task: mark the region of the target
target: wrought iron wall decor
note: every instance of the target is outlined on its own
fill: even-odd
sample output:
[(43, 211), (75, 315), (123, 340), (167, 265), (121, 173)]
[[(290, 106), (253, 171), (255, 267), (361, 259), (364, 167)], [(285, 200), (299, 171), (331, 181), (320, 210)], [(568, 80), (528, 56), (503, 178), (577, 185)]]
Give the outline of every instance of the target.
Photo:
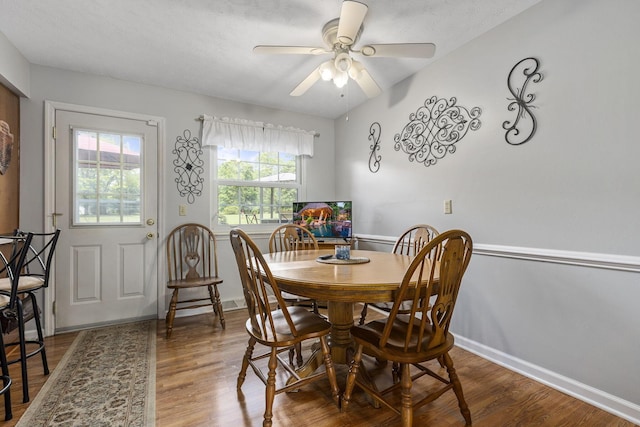
[[(537, 127), (537, 121), (531, 110), (536, 107), (530, 104), (535, 100), (535, 95), (527, 92), (529, 83), (537, 83), (541, 81), (543, 77), (538, 71), (539, 67), (539, 61), (535, 58), (531, 57), (520, 60), (512, 69), (507, 79), (508, 88), (514, 98), (506, 98), (512, 101), (508, 106), (508, 111), (515, 111), (517, 108), (517, 114), (514, 122), (504, 121), (502, 127), (506, 130), (505, 137), (506, 142), (512, 145), (520, 145), (530, 140), (533, 136)], [(520, 73), (525, 77), (520, 87), (516, 87), (518, 82), (522, 77)]]
[(423, 163), (425, 167), (434, 165), (448, 153), (453, 153), (457, 150), (455, 144), (461, 140), (469, 130), (477, 130), (481, 125), (479, 118), (482, 111), (479, 107), (474, 107), (470, 110), (464, 107), (456, 105), (457, 100), (454, 96), (448, 100), (434, 96), (425, 101), (423, 106), (409, 116), (410, 122), (403, 128), (402, 132), (394, 136), (394, 147), (396, 151), (402, 150), (409, 155), (409, 161), (415, 161)]
[(191, 130), (185, 129), (182, 136), (177, 137), (172, 153), (178, 157), (173, 160), (174, 170), (179, 176), (175, 179), (180, 196), (186, 197), (189, 204), (194, 203), (196, 196), (200, 196), (202, 193), (204, 179), (200, 176), (204, 171), (203, 167), (204, 162), (200, 157), (203, 153), (199, 139), (196, 137), (191, 138)]
[(380, 145), (381, 127), (378, 122), (373, 122), (370, 127), (368, 139), (374, 143), (370, 147), (369, 168), (371, 172), (375, 173), (379, 171), (380, 167), (381, 155), (376, 152), (380, 150)]

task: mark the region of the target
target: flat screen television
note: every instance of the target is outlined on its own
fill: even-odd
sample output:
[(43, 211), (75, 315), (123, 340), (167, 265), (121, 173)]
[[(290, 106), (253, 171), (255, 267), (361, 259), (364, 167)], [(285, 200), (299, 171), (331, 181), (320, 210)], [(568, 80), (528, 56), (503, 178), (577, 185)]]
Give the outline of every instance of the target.
[(349, 241), (352, 236), (352, 201), (314, 201), (293, 202), (293, 223), (307, 228), (319, 241), (340, 240), (344, 240)]

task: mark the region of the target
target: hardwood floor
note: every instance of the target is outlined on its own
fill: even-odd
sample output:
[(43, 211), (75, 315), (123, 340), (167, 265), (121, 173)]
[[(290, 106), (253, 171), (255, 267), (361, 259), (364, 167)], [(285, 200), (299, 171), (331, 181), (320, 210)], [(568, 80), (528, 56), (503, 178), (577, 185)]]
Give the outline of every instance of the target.
[[(246, 310), (225, 312), (226, 331), (209, 314), (176, 319), (172, 339), (165, 340), (164, 321), (158, 321), (156, 381), (156, 426), (161, 427), (223, 426), (261, 426), (264, 407), (264, 385), (249, 368), (241, 394), (236, 394), (236, 380), (248, 338), (244, 328)], [(633, 426), (633, 424), (492, 363), (456, 347), (451, 353), (463, 386), (466, 400), (470, 408), (474, 426)], [(321, 380), (294, 393), (276, 395), (274, 405), (274, 426), (361, 427), (399, 425), (399, 418), (389, 410), (373, 408), (363, 393), (357, 390), (347, 412), (341, 414), (331, 399), (328, 382)], [(414, 417), (414, 426), (464, 426), (453, 392), (448, 392), (436, 401), (418, 410)], [(47, 352), (51, 370), (55, 367), (77, 334), (66, 333), (47, 339)], [(19, 366), (11, 365), (11, 373), (14, 383), (12, 390), (14, 420), (0, 422), (0, 426), (13, 426), (29, 405), (22, 402)], [(48, 377), (43, 377), (40, 360), (34, 357), (29, 362), (30, 390), (32, 401)], [(340, 365), (338, 372), (340, 388), (344, 386), (346, 368)], [(390, 366), (372, 373), (389, 375)], [(415, 387), (428, 386), (429, 380), (421, 379)], [(355, 317), (359, 316), (360, 307), (356, 306)], [(373, 362), (369, 359), (364, 361), (371, 368)]]

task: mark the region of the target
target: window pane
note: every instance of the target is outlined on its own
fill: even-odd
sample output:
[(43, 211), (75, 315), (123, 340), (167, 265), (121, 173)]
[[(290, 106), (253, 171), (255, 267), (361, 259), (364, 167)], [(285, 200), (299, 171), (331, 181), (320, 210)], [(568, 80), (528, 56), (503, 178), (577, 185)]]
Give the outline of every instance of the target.
[(104, 164), (107, 163), (112, 163), (119, 164), (121, 159), (121, 139), (120, 135), (101, 133), (98, 140), (99, 158), (100, 162)]
[(218, 187), (218, 224), (240, 224), (239, 193), (239, 187), (235, 186), (230, 186), (222, 185)]
[(141, 150), (141, 143), (142, 141), (140, 136), (132, 135), (124, 135), (123, 138), (123, 164), (125, 164), (127, 168), (139, 168), (141, 164), (141, 159), (142, 155)]
[(223, 224), (236, 225), (258, 223), (272, 223), (291, 221), (292, 205), (297, 199), (299, 182), (297, 166), (298, 160), (296, 156), (286, 153), (261, 153), (253, 151), (233, 150), (219, 147), (217, 153), (217, 159), (218, 223)]
[(141, 172), (142, 160), (142, 136), (76, 129), (74, 133), (75, 158), (74, 163), (74, 224), (112, 224), (117, 223), (140, 224), (142, 220), (141, 202), (142, 198)]

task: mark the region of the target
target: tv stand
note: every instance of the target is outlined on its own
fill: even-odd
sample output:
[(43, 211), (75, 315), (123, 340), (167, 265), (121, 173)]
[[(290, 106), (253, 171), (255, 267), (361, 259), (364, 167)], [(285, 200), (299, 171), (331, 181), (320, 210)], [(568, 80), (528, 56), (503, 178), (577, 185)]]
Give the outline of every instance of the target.
[(354, 244), (355, 239), (351, 238), (347, 239), (335, 238), (321, 238), (317, 240), (319, 249), (333, 249), (337, 245), (350, 245), (353, 250)]

